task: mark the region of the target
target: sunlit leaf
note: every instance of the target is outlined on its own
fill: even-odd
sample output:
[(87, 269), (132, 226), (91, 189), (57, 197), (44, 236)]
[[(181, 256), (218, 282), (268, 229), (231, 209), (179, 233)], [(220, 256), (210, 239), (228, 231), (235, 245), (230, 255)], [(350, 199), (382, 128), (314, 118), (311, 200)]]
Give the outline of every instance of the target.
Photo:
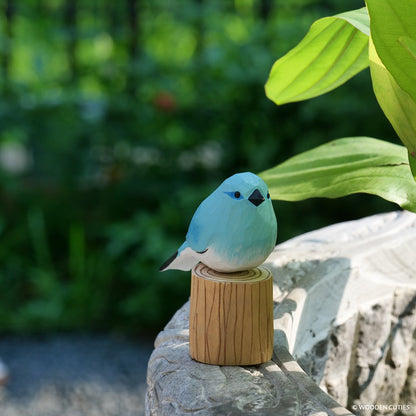
[(416, 186), (409, 168), (406, 148), (384, 141), (367, 137), (355, 137), (339, 139), (300, 154), (269, 170), (259, 173), (269, 187), (272, 198), (276, 200), (297, 201), (314, 197), (321, 197), (336, 198), (355, 193), (367, 193), (377, 195), (385, 199), (396, 203), (406, 209), (416, 212)]
[(267, 96), (277, 104), (281, 104), (308, 99), (325, 93), (339, 86), (368, 66), (368, 51), (369, 19), (365, 8), (360, 9), (321, 19), (314, 23), (305, 37), (296, 47), (274, 63), (265, 87)]
[(403, 36), (399, 38), (399, 42), (408, 52), (413, 58), (416, 62), (416, 40), (412, 38), (405, 36)]
[(392, 75), (398, 85), (416, 101), (416, 60), (413, 53), (414, 51), (416, 35), (416, 2), (412, 0), (367, 0), (367, 5), (370, 18), (371, 35), (378, 55), (386, 68)]
[(374, 92), (382, 110), (392, 125), (398, 135), (407, 148), (409, 153), (409, 158), (413, 176), (416, 176), (416, 167), (413, 159), (416, 155), (416, 104), (409, 94), (400, 87), (381, 61), (377, 53), (371, 38), (369, 47), (370, 65), (371, 74)]

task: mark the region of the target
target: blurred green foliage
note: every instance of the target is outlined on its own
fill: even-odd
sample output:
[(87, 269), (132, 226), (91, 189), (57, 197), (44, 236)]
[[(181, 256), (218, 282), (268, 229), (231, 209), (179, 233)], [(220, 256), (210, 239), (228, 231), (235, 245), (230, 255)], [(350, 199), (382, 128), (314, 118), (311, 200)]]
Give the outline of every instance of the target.
[[(182, 0), (174, 2), (141, 0), (76, 2), (72, 0), (4, 0), (0, 18), (0, 90), (0, 330), (7, 331), (86, 329), (111, 329), (133, 332), (159, 329), (189, 296), (189, 275), (182, 272), (158, 273), (158, 267), (183, 241), (191, 217), (199, 202), (229, 175), (239, 171), (260, 172), (300, 152), (338, 137), (361, 135), (397, 139), (374, 99), (367, 70), (330, 94), (302, 103), (295, 103), (279, 108), (265, 98), (264, 87), (272, 62), (300, 41), (310, 24), (319, 17), (364, 6), (362, 1), (278, 0)], [(299, 203), (279, 203), (275, 206), (279, 224), (279, 241), (333, 222), (352, 219), (395, 207), (372, 196), (354, 196), (334, 201), (312, 200)]]

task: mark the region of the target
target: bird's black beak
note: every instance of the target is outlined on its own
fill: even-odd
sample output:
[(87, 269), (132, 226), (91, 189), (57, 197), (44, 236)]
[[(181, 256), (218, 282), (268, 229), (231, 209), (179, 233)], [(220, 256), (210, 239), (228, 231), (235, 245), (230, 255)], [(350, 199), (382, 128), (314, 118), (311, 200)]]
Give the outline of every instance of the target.
[(258, 189), (255, 189), (251, 195), (249, 196), (248, 200), (257, 207), (262, 203), (265, 199), (261, 193)]

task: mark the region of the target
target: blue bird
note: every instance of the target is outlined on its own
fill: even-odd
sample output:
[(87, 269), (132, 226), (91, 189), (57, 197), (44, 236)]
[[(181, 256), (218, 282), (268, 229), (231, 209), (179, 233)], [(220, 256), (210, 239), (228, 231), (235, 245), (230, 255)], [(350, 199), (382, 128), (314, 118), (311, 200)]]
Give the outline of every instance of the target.
[(199, 261), (219, 272), (233, 272), (251, 269), (263, 263), (275, 246), (277, 234), (277, 223), (267, 186), (261, 178), (249, 172), (235, 174), (227, 179), (211, 194), (201, 203), (195, 212), (190, 224), (185, 241), (174, 255), (169, 258), (160, 268), (160, 272), (170, 269), (191, 270)]

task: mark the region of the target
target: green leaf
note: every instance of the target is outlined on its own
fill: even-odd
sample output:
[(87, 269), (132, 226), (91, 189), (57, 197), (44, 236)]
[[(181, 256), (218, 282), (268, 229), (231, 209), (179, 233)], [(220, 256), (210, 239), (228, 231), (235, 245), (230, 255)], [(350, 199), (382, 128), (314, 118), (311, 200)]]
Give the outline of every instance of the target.
[(291, 158), (279, 165), (259, 174), (268, 185), (272, 198), (277, 200), (296, 201), (314, 197), (336, 198), (355, 193), (370, 193), (396, 203), (403, 208), (416, 212), (416, 186), (409, 168), (406, 148), (384, 141), (367, 137), (355, 137), (339, 139), (300, 154)]
[(368, 66), (368, 50), (369, 20), (366, 8), (352, 11), (321, 19), (314, 23), (305, 37), (297, 46), (275, 62), (272, 69), (265, 87), (267, 97), (279, 105), (286, 103), (308, 99), (325, 93), (339, 86)]
[(406, 36), (403, 36), (398, 39), (398, 40), (401, 45), (406, 49), (412, 58), (416, 61), (416, 40), (413, 39)]
[(416, 60), (413, 53), (414, 49), (416, 34), (416, 4), (415, 0), (367, 0), (367, 4), (370, 20), (371, 35), (378, 55), (386, 68), (392, 75), (398, 85), (416, 101)]
[(408, 158), (412, 174), (416, 182), (416, 153), (414, 152), (412, 153), (408, 152)]
[(378, 55), (371, 38), (369, 46), (370, 66), (373, 89), (380, 106), (401, 140), (408, 149), (410, 165), (414, 177), (416, 177), (416, 163), (410, 159), (416, 157), (416, 103), (396, 82), (390, 73), (383, 64)]

